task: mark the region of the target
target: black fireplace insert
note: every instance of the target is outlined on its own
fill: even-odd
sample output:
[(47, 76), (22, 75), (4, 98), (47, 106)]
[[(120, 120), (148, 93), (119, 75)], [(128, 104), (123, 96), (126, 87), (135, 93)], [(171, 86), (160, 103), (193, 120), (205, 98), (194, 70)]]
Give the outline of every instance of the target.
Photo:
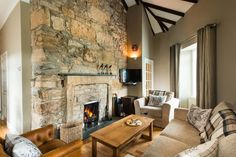
[(93, 102), (89, 102), (85, 104), (84, 105), (84, 127), (86, 128), (90, 128), (95, 126), (98, 125), (99, 117), (99, 102), (95, 101), (91, 101)]

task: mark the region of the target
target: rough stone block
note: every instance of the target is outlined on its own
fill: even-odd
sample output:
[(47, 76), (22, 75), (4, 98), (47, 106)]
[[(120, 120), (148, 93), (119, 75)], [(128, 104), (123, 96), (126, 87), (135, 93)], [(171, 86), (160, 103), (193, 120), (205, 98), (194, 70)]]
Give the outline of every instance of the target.
[(63, 12), (64, 16), (68, 17), (73, 18), (75, 17), (75, 14), (73, 10), (71, 9), (66, 8), (68, 7), (62, 7), (62, 14)]
[(95, 63), (97, 61), (96, 52), (93, 52), (87, 49), (84, 53), (83, 56), (83, 60), (90, 63)]
[(40, 25), (45, 25), (50, 26), (50, 14), (48, 9), (42, 9), (44, 8), (37, 10), (36, 10), (31, 13), (31, 29), (33, 29), (39, 26)]
[(65, 20), (62, 18), (54, 16), (51, 16), (52, 24), (52, 25), (55, 30), (59, 30), (60, 31), (65, 30)]
[(96, 38), (98, 43), (100, 43), (98, 44), (104, 47), (109, 48), (114, 46), (114, 41), (111, 35), (110, 35), (106, 32), (97, 32)]
[(46, 0), (40, 0), (40, 5), (48, 8), (51, 10), (58, 12), (60, 11), (59, 7), (61, 6), (57, 4), (59, 4), (60, 3), (56, 3), (51, 0), (50, 1)]
[(68, 43), (68, 46), (74, 46), (79, 48), (83, 48), (85, 46), (83, 45), (78, 41), (76, 40), (70, 39)]
[(104, 24), (108, 24), (106, 23), (110, 20), (110, 16), (103, 11), (105, 10), (101, 10), (96, 7), (92, 6), (91, 6), (88, 12), (88, 16), (92, 19), (99, 23), (100, 23), (104, 25)]
[(84, 40), (87, 40), (91, 42), (95, 42), (96, 35), (95, 30), (85, 23), (77, 21), (78, 20), (72, 20), (71, 23), (71, 32), (74, 37), (76, 37), (80, 38)]
[(43, 49), (41, 48), (33, 48), (32, 53), (32, 55), (31, 59), (32, 63), (36, 63), (39, 64), (46, 60), (46, 57)]

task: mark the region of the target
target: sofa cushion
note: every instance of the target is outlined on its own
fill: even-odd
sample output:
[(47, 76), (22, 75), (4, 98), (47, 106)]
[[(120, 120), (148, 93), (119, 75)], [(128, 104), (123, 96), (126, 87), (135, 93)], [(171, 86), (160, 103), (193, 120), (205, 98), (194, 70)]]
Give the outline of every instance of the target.
[(11, 156), (16, 157), (40, 157), (42, 154), (39, 149), (38, 149), (36, 145), (35, 145), (30, 141), (31, 142), (27, 141), (22, 141), (22, 142), (15, 144), (13, 148), (12, 154), (14, 154)]
[(218, 113), (218, 112), (222, 110), (231, 108), (232, 105), (230, 103), (223, 101), (224, 102), (220, 102), (213, 110), (211, 115), (213, 116)]
[(167, 96), (166, 101), (170, 101), (173, 97), (174, 99), (174, 92), (169, 91), (155, 90), (149, 90), (149, 94), (161, 96)]
[(189, 146), (184, 143), (177, 140), (175, 140), (175, 139), (160, 135), (146, 151), (145, 149), (144, 155), (143, 153), (142, 157), (172, 157), (179, 153), (180, 152), (186, 149), (191, 148)]
[(232, 134), (219, 140), (219, 144), (218, 155), (220, 157), (230, 157), (235, 155), (236, 153), (236, 133), (234, 134)]
[(217, 105), (213, 111), (208, 123), (205, 128), (205, 130), (202, 134), (201, 132), (202, 141), (205, 141), (216, 138), (220, 138), (224, 136), (227, 136), (233, 133), (236, 133), (236, 116), (235, 112), (231, 109), (230, 108), (228, 103), (223, 102), (218, 105)]
[(140, 108), (141, 115), (142, 114), (146, 115), (156, 118), (161, 118), (162, 116), (162, 107), (158, 107), (148, 106), (144, 106)]
[(149, 106), (153, 106), (156, 107), (160, 106), (165, 102), (167, 97), (165, 96), (161, 96), (151, 95), (150, 93), (149, 98), (149, 100), (147, 105)]
[(8, 155), (12, 156), (12, 152), (13, 148), (17, 143), (24, 142), (24, 141), (28, 143), (32, 143), (31, 141), (21, 136), (12, 134), (6, 134), (5, 139), (5, 150)]
[(175, 157), (216, 157), (218, 153), (218, 141), (216, 138), (215, 140), (209, 141), (203, 144), (201, 144), (195, 147), (193, 147), (189, 149), (185, 150), (182, 152), (176, 155)]
[(221, 123), (217, 126), (212, 134), (212, 135), (211, 139), (220, 138), (227, 136), (231, 134), (236, 133), (236, 114), (231, 110), (233, 109), (226, 109), (218, 112), (220, 113), (222, 119), (222, 123)]
[(199, 131), (194, 127), (186, 121), (179, 120), (177, 119), (173, 119), (162, 132), (161, 135), (169, 137), (175, 139), (184, 143), (190, 146), (191, 147), (195, 146), (200, 144), (200, 140)]
[(47, 142), (46, 143), (41, 145), (42, 146), (39, 146), (40, 151), (44, 154), (50, 151), (65, 145), (66, 143), (58, 139), (54, 139), (52, 140), (51, 140)]
[(195, 127), (201, 132), (204, 132), (204, 128), (206, 125), (209, 119), (212, 109), (200, 109), (202, 108), (195, 106), (197, 105), (191, 105), (191, 106), (187, 115), (188, 122), (192, 124)]

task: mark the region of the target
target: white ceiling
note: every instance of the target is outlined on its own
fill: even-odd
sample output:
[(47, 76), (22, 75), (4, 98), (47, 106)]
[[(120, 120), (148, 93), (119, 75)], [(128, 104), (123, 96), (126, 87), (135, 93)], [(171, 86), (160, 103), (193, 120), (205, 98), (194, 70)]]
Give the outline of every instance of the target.
[[(145, 2), (160, 6), (166, 8), (167, 8), (181, 12), (186, 13), (193, 5), (193, 3), (188, 2), (181, 0), (143, 0), (143, 2)], [(162, 11), (156, 9), (148, 8), (156, 15), (163, 18), (169, 19), (177, 22), (180, 18), (181, 20), (181, 16), (176, 15)], [(160, 26), (154, 17), (146, 10), (151, 24), (153, 30), (155, 34), (162, 32), (162, 30)], [(128, 7), (132, 7), (132, 6), (136, 5), (135, 0), (125, 0), (128, 6)], [(172, 26), (172, 24), (169, 24), (165, 22), (163, 22), (168, 28)]]
[[(2, 28), (8, 17), (16, 5), (20, 0), (6, 0), (0, 0), (0, 29)], [(30, 0), (21, 0), (22, 1), (29, 3)]]

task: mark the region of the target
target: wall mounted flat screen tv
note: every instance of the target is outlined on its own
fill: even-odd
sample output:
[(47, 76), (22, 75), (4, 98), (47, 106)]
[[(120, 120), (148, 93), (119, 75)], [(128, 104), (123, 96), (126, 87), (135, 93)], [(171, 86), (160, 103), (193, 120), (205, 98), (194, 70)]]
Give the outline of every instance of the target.
[(133, 83), (142, 82), (142, 70), (140, 69), (121, 69), (119, 70), (120, 82), (125, 83)]

